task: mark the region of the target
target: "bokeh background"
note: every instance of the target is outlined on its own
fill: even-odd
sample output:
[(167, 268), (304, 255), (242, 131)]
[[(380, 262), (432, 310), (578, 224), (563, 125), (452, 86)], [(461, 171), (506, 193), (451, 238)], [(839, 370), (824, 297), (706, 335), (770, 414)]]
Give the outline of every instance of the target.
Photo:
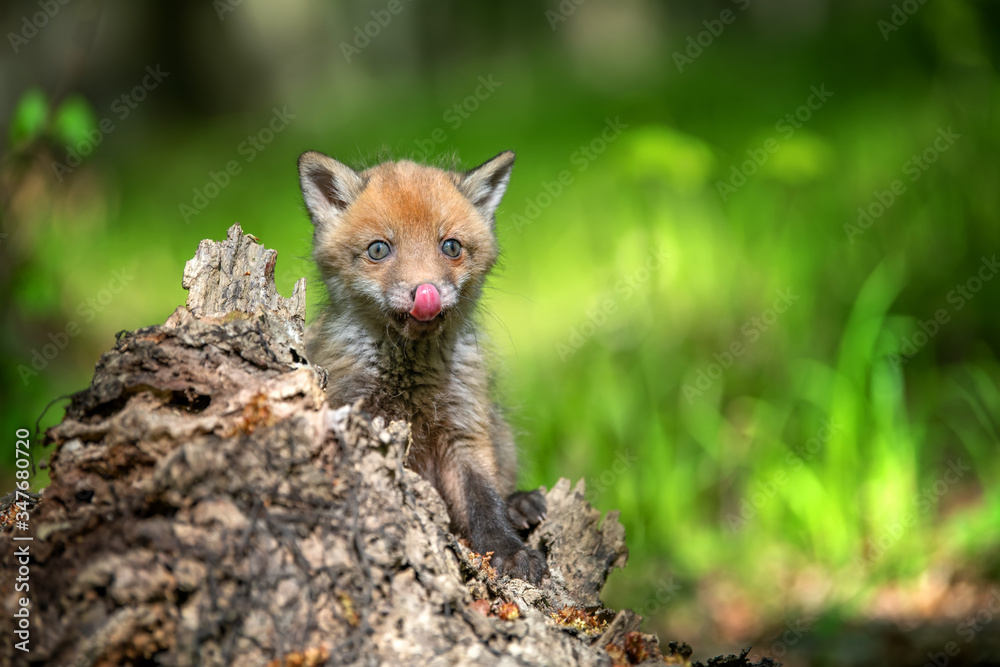
[(0, 7), (0, 124), (2, 130), (0, 268), (3, 403), (0, 490), (13, 489), (13, 431), (59, 421), (66, 395), (83, 388), (116, 332), (161, 323), (183, 301), (182, 268), (202, 238), (220, 239), (234, 221), (278, 251), (277, 284), (285, 295), (299, 276), (309, 276), (309, 310), (314, 316), (325, 298), (309, 260), (311, 229), (297, 188), (296, 157), (313, 148), (360, 166), (390, 156), (478, 164), (506, 148), (518, 152), (513, 178), (497, 218), (502, 258), (481, 315), (496, 348), (501, 392), (520, 435), (523, 487), (586, 477), (588, 498), (602, 510), (620, 509), (631, 551), (629, 566), (608, 583), (606, 603), (636, 608), (662, 638), (689, 641), (700, 658), (754, 644), (753, 653), (800, 664), (921, 664), (953, 642), (948, 664), (971, 664), (988, 654), (1000, 611), (1000, 266), (1000, 107), (997, 103), (1000, 3), (987, 0), (721, 0), (716, 2), (577, 0), (488, 3), (431, 2), (207, 1), (44, 0)]

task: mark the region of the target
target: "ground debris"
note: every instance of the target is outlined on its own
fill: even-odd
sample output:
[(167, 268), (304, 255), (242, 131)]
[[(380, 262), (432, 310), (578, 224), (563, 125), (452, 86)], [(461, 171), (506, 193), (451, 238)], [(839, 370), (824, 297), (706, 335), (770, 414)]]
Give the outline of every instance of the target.
[(586, 610), (574, 607), (564, 606), (557, 612), (550, 614), (551, 618), (560, 625), (575, 629), (590, 635), (600, 634), (606, 630), (609, 623), (608, 619), (602, 619), (598, 618), (597, 614)]

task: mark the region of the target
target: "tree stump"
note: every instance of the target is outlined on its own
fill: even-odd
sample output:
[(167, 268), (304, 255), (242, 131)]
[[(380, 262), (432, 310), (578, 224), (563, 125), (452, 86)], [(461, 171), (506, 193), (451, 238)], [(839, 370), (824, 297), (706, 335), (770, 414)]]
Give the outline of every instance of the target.
[[(672, 643), (664, 658), (655, 637), (640, 633), (640, 618), (629, 611), (611, 612), (598, 599), (609, 572), (627, 562), (624, 532), (614, 511), (604, 518), (584, 500), (584, 484), (561, 480), (547, 493), (548, 517), (527, 540), (546, 554), (551, 574), (540, 589), (521, 580), (497, 577), (484, 556), (473, 553), (449, 531), (446, 508), (433, 487), (404, 466), (409, 425), (366, 416), (363, 405), (331, 406), (324, 399), (325, 371), (306, 361), (303, 342), (305, 279), (298, 281), (289, 300), (278, 295), (272, 281), (276, 255), (234, 225), (223, 242), (203, 241), (183, 272), (189, 299), (162, 324), (122, 334), (97, 365), (90, 387), (73, 396), (63, 421), (45, 435), (56, 447), (49, 464), (51, 483), (30, 515), (32, 542), (13, 542), (8, 529), (0, 537), (0, 548), (9, 564), (0, 574), (0, 627), (13, 628), (21, 596), (30, 599), (30, 638), (25, 645), (8, 629), (0, 634), (2, 664), (89, 665), (544, 665), (689, 664), (690, 648)], [(30, 592), (15, 592), (14, 546), (30, 544)], [(746, 665), (745, 654), (709, 663)]]

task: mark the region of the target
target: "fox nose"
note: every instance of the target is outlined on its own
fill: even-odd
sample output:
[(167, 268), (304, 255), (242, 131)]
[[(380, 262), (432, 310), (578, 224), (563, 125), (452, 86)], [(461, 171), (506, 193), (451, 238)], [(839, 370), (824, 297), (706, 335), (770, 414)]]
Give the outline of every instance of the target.
[(429, 321), (434, 319), (441, 311), (442, 307), (440, 293), (434, 285), (429, 283), (425, 283), (418, 286), (413, 290), (412, 295), (414, 303), (413, 307), (410, 312), (413, 317), (419, 321)]

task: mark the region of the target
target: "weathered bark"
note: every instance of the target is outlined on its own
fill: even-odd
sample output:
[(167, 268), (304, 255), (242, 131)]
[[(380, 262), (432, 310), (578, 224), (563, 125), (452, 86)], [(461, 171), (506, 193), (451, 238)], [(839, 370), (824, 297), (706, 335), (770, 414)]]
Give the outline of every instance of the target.
[[(167, 664), (171, 665), (470, 664), (605, 665), (664, 660), (654, 637), (639, 633), (640, 618), (626, 610), (616, 614), (600, 606), (599, 594), (610, 571), (626, 563), (625, 533), (614, 512), (604, 518), (584, 500), (584, 486), (561, 480), (547, 493), (548, 517), (527, 540), (547, 554), (551, 576), (540, 589), (520, 580), (500, 578), (449, 532), (446, 509), (433, 487), (403, 465), (409, 426), (366, 417), (363, 406), (331, 407), (324, 401), (325, 372), (304, 360), (304, 279), (296, 284), (291, 300), (277, 296), (273, 282), (275, 256), (234, 225), (223, 243), (203, 241), (183, 274), (190, 298), (163, 324), (124, 334), (98, 364), (90, 387), (74, 396), (63, 421), (46, 434), (57, 446), (50, 463), (51, 482), (31, 516), (31, 653), (16, 650), (10, 631), (1, 633), (0, 661), (61, 665)], [(11, 628), (17, 604), (11, 568), (0, 573), (0, 627)], [(672, 644), (667, 662), (686, 665), (690, 649)], [(0, 537), (4, 558), (14, 551), (7, 533)], [(722, 664), (748, 664), (740, 657)]]

